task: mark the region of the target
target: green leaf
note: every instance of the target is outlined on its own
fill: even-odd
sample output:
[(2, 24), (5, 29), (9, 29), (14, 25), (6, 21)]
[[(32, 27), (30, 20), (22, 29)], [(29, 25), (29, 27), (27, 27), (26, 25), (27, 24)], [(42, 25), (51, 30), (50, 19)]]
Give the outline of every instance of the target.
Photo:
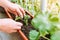
[(37, 38), (39, 34), (40, 33), (35, 30), (31, 30), (29, 34), (29, 36), (30, 40), (39, 40)]
[(60, 4), (56, 3), (56, 6), (59, 7), (59, 5)]
[(57, 26), (53, 25), (52, 24), (49, 30), (47, 30), (51, 35), (55, 33), (58, 29)]
[(55, 23), (59, 22), (59, 19), (58, 14), (49, 14), (49, 20), (54, 23), (55, 21)]
[(24, 22), (27, 27), (28, 24), (28, 19), (31, 17), (29, 15), (25, 15), (24, 18)]
[(22, 18), (18, 16), (14, 19), (17, 20), (21, 19)]
[(30, 16), (29, 15), (25, 15), (24, 18), (26, 20), (30, 18)]
[(32, 20), (32, 22), (31, 23), (35, 29), (39, 30), (39, 31), (41, 35), (46, 35), (48, 33), (47, 30), (50, 29), (50, 23), (48, 21), (47, 16), (39, 14)]
[(17, 0), (11, 0), (11, 2), (17, 2)]
[(38, 15), (33, 19), (31, 23), (34, 27), (34, 28), (38, 29), (40, 25), (41, 23), (42, 25), (43, 17), (42, 19), (43, 16), (39, 14), (40, 15)]
[(60, 31), (55, 32), (51, 37), (51, 40), (60, 40)]
[(49, 33), (47, 31), (45, 27), (46, 26), (41, 26), (39, 29), (40, 35), (42, 36), (44, 36)]

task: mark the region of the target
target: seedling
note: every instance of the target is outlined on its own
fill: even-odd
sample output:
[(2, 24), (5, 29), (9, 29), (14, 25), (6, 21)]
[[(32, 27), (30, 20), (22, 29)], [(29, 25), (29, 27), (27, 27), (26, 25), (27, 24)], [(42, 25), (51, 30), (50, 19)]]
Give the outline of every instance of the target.
[(28, 25), (28, 21), (30, 18), (30, 16), (29, 15), (25, 15), (24, 18), (22, 18), (19, 16), (18, 15), (15, 19), (16, 21), (19, 20), (23, 21), (23, 22), (27, 27)]

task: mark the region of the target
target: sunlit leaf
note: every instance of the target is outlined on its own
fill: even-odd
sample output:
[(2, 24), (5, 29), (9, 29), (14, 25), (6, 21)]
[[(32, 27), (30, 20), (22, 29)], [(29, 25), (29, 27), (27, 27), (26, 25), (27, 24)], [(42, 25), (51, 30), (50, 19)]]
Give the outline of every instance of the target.
[(52, 36), (51, 34), (51, 40), (60, 40), (60, 31), (55, 32)]
[(30, 40), (39, 40), (37, 38), (39, 34), (40, 33), (35, 30), (31, 30), (29, 34), (29, 36)]

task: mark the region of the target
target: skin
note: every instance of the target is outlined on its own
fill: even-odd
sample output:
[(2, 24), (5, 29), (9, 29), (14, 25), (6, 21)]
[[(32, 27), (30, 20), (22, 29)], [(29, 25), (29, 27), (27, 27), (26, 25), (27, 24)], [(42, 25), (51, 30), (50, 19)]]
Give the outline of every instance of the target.
[[(0, 30), (4, 32), (9, 33), (17, 32), (17, 30), (21, 29), (21, 27), (23, 24), (19, 22), (17, 22), (11, 19), (7, 18), (3, 19), (0, 19)], [(22, 19), (25, 14), (25, 12), (23, 8), (17, 4), (14, 4), (10, 2), (7, 0), (0, 0), (0, 6), (2, 6), (4, 8), (9, 8), (7, 10), (15, 15), (17, 15), (18, 14)]]

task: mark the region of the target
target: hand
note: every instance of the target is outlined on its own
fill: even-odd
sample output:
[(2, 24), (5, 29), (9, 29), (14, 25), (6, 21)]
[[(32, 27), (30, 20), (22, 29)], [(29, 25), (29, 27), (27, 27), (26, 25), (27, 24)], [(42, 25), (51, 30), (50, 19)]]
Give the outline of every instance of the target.
[(11, 13), (16, 14), (14, 15), (19, 15), (22, 19), (25, 14), (25, 11), (24, 10), (20, 5), (12, 3), (7, 0), (2, 1), (4, 0), (0, 0), (0, 6), (1, 6)]
[(6, 5), (9, 7), (7, 7), (9, 12), (14, 13), (12, 14), (19, 15), (22, 19), (25, 14), (25, 12), (23, 8), (17, 4), (15, 4), (11, 3), (11, 4)]
[(20, 30), (22, 25), (22, 23), (16, 22), (14, 20), (10, 19), (0, 19), (0, 31), (7, 32), (5, 33), (10, 33), (17, 32), (17, 30)]

